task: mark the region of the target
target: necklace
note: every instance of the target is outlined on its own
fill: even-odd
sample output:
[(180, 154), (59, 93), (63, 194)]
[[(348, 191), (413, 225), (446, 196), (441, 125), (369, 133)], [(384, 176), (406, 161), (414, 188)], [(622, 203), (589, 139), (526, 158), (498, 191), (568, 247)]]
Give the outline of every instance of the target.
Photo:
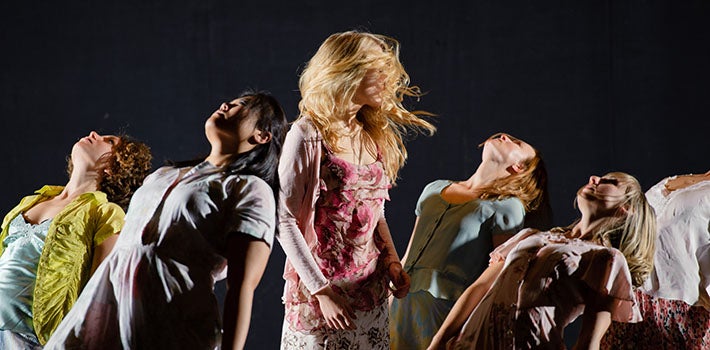
[[(357, 132), (357, 135), (350, 135), (350, 143), (353, 154), (355, 160), (357, 165), (362, 165), (363, 143), (363, 136), (361, 130)], [(357, 138), (357, 143), (356, 141)]]

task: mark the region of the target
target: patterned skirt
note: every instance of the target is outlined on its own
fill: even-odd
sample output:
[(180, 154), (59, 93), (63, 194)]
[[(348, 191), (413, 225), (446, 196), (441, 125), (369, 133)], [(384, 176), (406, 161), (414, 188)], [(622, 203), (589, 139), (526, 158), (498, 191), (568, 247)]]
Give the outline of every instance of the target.
[(386, 303), (374, 309), (367, 311), (354, 311), (357, 318), (353, 320), (357, 328), (353, 330), (336, 330), (325, 327), (312, 330), (307, 333), (294, 330), (289, 327), (288, 321), (284, 321), (282, 332), (281, 346), (282, 350), (322, 349), (327, 350), (338, 350), (359, 349), (388, 350), (390, 347), (389, 343), (388, 312)]
[(638, 323), (625, 323), (613, 322), (602, 340), (601, 349), (683, 349), (710, 350), (710, 312), (702, 307), (691, 306), (683, 301), (655, 298), (636, 290), (636, 295), (644, 320)]

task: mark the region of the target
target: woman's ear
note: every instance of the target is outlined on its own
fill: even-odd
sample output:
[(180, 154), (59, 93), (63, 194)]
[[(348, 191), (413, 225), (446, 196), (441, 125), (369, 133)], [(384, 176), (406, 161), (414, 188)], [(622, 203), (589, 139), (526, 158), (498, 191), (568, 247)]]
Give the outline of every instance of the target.
[(618, 214), (622, 215), (623, 216), (627, 216), (633, 213), (633, 210), (627, 205), (621, 205), (617, 210)]
[(254, 140), (256, 144), (265, 144), (271, 141), (272, 136), (270, 132), (260, 130), (256, 130), (258, 131), (253, 135)]
[(514, 173), (518, 174), (525, 170), (525, 166), (517, 163), (513, 165), (512, 164), (511, 169), (512, 169)]
[(106, 175), (110, 175), (112, 174), (111, 167), (111, 158), (112, 154), (111, 152), (107, 152), (100, 157), (97, 163), (98, 168), (100, 169), (96, 169), (101, 173)]

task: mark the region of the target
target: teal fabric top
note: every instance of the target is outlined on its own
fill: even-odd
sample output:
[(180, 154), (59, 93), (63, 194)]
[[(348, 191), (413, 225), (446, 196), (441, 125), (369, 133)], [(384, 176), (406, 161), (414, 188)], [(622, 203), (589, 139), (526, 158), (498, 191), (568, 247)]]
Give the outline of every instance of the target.
[(485, 269), (488, 265), (490, 253), (493, 249), (492, 236), (500, 234), (512, 235), (522, 229), (525, 212), (523, 204), (519, 199), (512, 197), (501, 200), (474, 200), (461, 204), (450, 204), (441, 197), (441, 191), (454, 182), (447, 180), (436, 180), (425, 187), (420, 196), (415, 212), (419, 219), (404, 266), (411, 279), (410, 293), (424, 290), (441, 299), (456, 300), (461, 294)]
[(15, 217), (10, 223), (7, 236), (2, 242), (4, 251), (0, 258), (0, 329), (34, 336), (34, 330), (32, 318), (32, 304), (37, 268), (51, 220), (46, 220), (39, 224), (31, 224), (26, 222), (22, 214)]

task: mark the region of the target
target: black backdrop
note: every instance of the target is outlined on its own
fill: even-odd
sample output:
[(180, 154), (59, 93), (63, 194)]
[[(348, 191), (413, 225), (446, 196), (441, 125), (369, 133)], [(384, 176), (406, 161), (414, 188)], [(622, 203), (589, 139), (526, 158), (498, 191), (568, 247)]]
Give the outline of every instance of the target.
[[(428, 93), (419, 101), (407, 101), (408, 106), (437, 113), (438, 132), (432, 137), (419, 137), (407, 143), (410, 156), (387, 206), (388, 219), (400, 255), (404, 251), (413, 225), (415, 201), (424, 185), (435, 178), (466, 179), (481, 160), (477, 144), (494, 132), (506, 131), (524, 139), (542, 151), (548, 165), (555, 225), (568, 225), (577, 215), (572, 205), (575, 191), (592, 175), (620, 169), (635, 175), (646, 189), (669, 174), (707, 172), (710, 127), (709, 66), (710, 2), (705, 0), (625, 1), (410, 1), (406, 2), (266, 1), (3, 1), (0, 5), (0, 97), (2, 180), (0, 188), (0, 211), (7, 212), (20, 198), (45, 184), (65, 184), (65, 158), (76, 139), (92, 130), (109, 133), (123, 130), (151, 145), (157, 167), (166, 159), (189, 159), (209, 150), (203, 132), (204, 119), (221, 103), (248, 87), (270, 90), (283, 104), (291, 121), (297, 116), (298, 89), (297, 78), (303, 66), (324, 39), (333, 32), (358, 28), (393, 36), (402, 42), (401, 59), (415, 84)], [(283, 312), (281, 303), (283, 252), (276, 243), (267, 271), (257, 292), (248, 347), (277, 348)]]

